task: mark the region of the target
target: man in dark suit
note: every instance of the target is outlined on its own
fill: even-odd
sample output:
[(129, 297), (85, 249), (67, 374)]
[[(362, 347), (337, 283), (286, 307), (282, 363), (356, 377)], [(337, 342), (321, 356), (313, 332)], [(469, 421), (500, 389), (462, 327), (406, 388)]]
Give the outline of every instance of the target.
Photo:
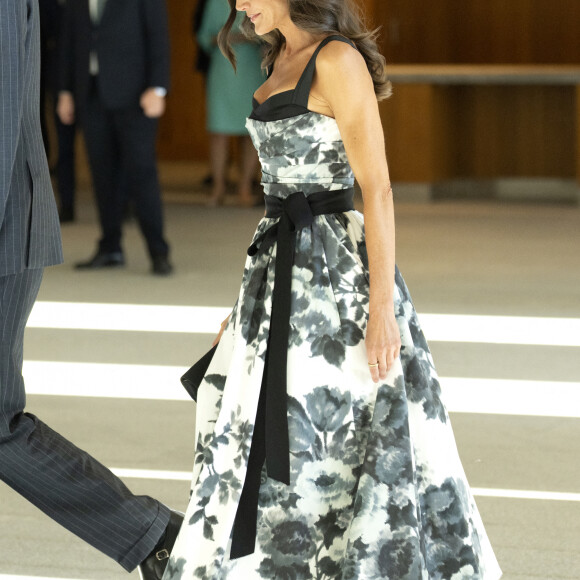
[(60, 263), (62, 258), (59, 224), (41, 133), (39, 109), (40, 74), (38, 0), (0, 0), (0, 479), (65, 527), (115, 560), (128, 571), (139, 565), (144, 580), (160, 580), (181, 523), (181, 517), (150, 497), (133, 495), (122, 482), (100, 463), (55, 432), (33, 415), (24, 412), (25, 392), (22, 374), (24, 329), (40, 286), (44, 267)]
[(164, 238), (161, 199), (156, 163), (155, 143), (159, 118), (165, 110), (165, 96), (169, 83), (169, 41), (165, 0), (70, 0), (66, 3), (61, 45), (62, 73), (59, 88), (58, 113), (64, 123), (71, 123), (77, 115), (84, 132), (98, 205), (102, 234), (97, 252), (89, 261), (78, 264), (77, 268), (92, 269), (124, 265), (121, 236), (125, 197), (120, 191), (121, 175), (129, 198), (133, 202), (140, 227), (146, 241), (154, 274), (167, 275), (173, 270), (168, 258), (169, 248)]
[(48, 138), (45, 119), (49, 103), (53, 113), (57, 145), (56, 176), (59, 204), (59, 217), (61, 224), (74, 221), (75, 215), (75, 191), (76, 187), (75, 164), (75, 151), (76, 123), (64, 125), (56, 113), (57, 87), (58, 72), (60, 65), (57, 48), (60, 35), (65, 0), (42, 0), (39, 4), (40, 11), (41, 57), (41, 123), (47, 156), (49, 156)]

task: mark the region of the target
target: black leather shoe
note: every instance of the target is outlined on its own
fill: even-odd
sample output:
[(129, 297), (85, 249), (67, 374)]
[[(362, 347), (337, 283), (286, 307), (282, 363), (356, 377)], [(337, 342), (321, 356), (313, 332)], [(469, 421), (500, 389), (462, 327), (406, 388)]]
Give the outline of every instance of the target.
[(168, 563), (170, 555), (183, 521), (183, 514), (172, 511), (165, 534), (162, 540), (145, 560), (139, 565), (138, 569), (141, 580), (161, 580)]
[(152, 256), (152, 274), (160, 276), (166, 276), (170, 275), (173, 271), (173, 267), (169, 260), (167, 256)]
[(95, 270), (105, 268), (121, 267), (125, 265), (124, 257), (122, 252), (99, 252), (96, 253), (94, 257), (87, 261), (75, 264), (75, 269)]

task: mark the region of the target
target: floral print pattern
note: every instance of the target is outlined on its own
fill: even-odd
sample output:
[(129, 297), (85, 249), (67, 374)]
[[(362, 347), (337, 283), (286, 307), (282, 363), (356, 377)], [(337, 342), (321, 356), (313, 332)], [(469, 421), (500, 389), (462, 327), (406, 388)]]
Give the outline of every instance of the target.
[[(460, 463), (433, 362), (403, 278), (397, 269), (395, 284), (395, 311), (402, 338), (401, 355), (383, 383), (374, 384), (369, 376), (364, 339), (368, 315), (369, 279), (362, 215), (354, 210), (341, 214), (316, 216), (312, 225), (298, 232), (293, 270), (288, 365), (288, 418), (290, 441), (290, 486), (268, 478), (264, 465), (260, 489), (255, 553), (236, 559), (229, 559), (232, 527), (244, 481), (258, 402), (269, 330), (276, 246), (247, 259), (238, 300), (198, 396), (196, 449), (190, 505), (163, 580), (189, 579), (366, 580), (497, 580), (501, 575)], [(335, 121), (313, 112), (278, 121), (248, 120), (248, 128), (261, 157), (266, 194), (284, 197), (292, 193), (342, 189), (354, 181)], [(254, 240), (272, 225), (273, 219), (261, 219)]]

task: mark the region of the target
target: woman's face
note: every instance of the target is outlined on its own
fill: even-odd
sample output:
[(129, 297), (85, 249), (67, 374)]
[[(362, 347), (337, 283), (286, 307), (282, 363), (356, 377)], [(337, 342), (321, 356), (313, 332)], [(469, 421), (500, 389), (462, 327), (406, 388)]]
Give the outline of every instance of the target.
[(256, 34), (261, 36), (279, 28), (290, 21), (289, 12), (288, 0), (236, 0), (236, 9), (239, 11), (244, 11), (254, 25)]

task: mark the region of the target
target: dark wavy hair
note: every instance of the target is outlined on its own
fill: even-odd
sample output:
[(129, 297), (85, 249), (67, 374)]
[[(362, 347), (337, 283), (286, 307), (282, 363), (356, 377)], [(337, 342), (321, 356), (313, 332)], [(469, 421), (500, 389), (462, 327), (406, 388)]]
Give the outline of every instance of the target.
[[(339, 34), (352, 41), (363, 57), (373, 81), (375, 93), (379, 101), (389, 97), (392, 91), (390, 82), (387, 78), (385, 67), (385, 59), (380, 53), (377, 47), (378, 28), (371, 31), (366, 28), (362, 12), (353, 0), (288, 0), (291, 21), (299, 28), (313, 34), (328, 36), (334, 34)], [(285, 44), (285, 38), (277, 29), (261, 37), (257, 37), (252, 23), (246, 15), (241, 27), (244, 34), (249, 38), (259, 38), (266, 44), (267, 48), (262, 65), (266, 69), (270, 68)], [(236, 58), (229, 41), (229, 36), (237, 15), (236, 0), (228, 0), (231, 9), (229, 17), (218, 36), (218, 44), (225, 57), (236, 67)]]

